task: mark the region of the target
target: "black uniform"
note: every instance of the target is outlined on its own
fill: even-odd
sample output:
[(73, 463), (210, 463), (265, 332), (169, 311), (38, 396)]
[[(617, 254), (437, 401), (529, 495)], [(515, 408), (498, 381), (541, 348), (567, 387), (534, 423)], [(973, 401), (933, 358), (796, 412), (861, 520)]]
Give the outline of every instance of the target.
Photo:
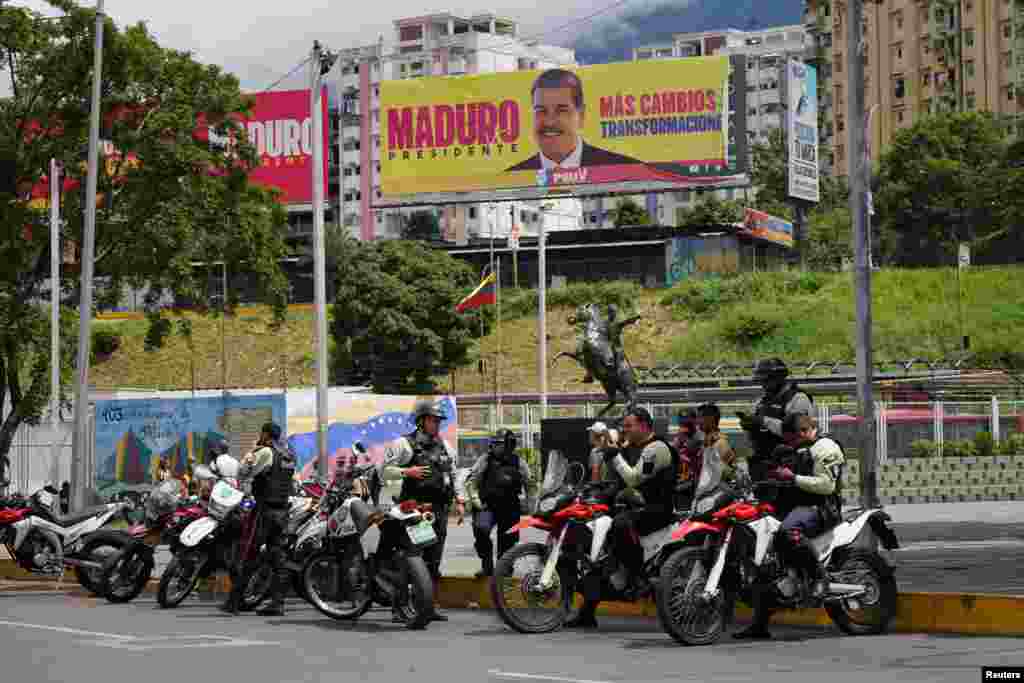
[(509, 534), (508, 530), (518, 522), (521, 515), (520, 492), (526, 489), (528, 476), (523, 462), (515, 452), (510, 452), (505, 448), (499, 448), (483, 456), (469, 476), (467, 491), (470, 498), (478, 497), (484, 508), (475, 512), (473, 522), (474, 547), (482, 562), (482, 575), (493, 575), (495, 557), (493, 544), (490, 537), (492, 530), (497, 527), (498, 558), (519, 542), (519, 533)]
[(440, 566), (447, 534), (449, 508), (454, 495), (454, 489), (451, 484), (452, 476), (452, 466), (445, 443), (439, 438), (433, 438), (423, 432), (417, 431), (405, 437), (412, 449), (413, 455), (406, 467), (426, 466), (430, 467), (430, 475), (424, 479), (404, 478), (398, 498), (399, 502), (409, 500), (432, 504), (434, 516), (433, 528), (437, 537), (437, 542), (424, 550), (423, 557), (435, 580), (440, 579)]
[(253, 481), (252, 492), (257, 504), (257, 511), (260, 521), (260, 541), (266, 544), (270, 562), (275, 575), (272, 596), (272, 605), (279, 606), (283, 603), (286, 588), (289, 584), (289, 574), (286, 566), (287, 556), (285, 545), (285, 533), (288, 521), (289, 499), (293, 491), (293, 479), (296, 469), (296, 460), (289, 451), (275, 444), (270, 446), (274, 454), (272, 465), (256, 476)]

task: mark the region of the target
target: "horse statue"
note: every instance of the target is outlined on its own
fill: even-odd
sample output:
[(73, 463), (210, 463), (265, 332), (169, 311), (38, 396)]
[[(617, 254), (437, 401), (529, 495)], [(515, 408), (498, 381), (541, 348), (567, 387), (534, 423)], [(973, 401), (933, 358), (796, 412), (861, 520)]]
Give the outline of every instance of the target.
[(618, 320), (618, 309), (614, 304), (607, 307), (607, 317), (603, 316), (597, 303), (578, 306), (576, 313), (567, 320), (577, 329), (577, 344), (575, 352), (562, 352), (555, 357), (553, 362), (563, 357), (572, 358), (585, 369), (584, 383), (591, 383), (597, 380), (602, 386), (610, 402), (597, 415), (598, 419), (616, 405), (617, 394), (622, 393), (628, 409), (636, 405), (637, 384), (634, 371), (626, 359), (622, 346), (621, 335), (624, 328), (638, 321), (641, 316), (635, 316), (622, 321)]

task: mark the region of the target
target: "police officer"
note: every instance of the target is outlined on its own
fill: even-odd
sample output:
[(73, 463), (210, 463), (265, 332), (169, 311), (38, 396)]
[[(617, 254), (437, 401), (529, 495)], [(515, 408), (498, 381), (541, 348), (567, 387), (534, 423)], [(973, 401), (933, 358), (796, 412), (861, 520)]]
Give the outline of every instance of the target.
[[(674, 512), (673, 500), (679, 467), (678, 454), (665, 440), (654, 433), (654, 421), (649, 412), (641, 407), (632, 407), (627, 411), (623, 421), (623, 446), (607, 448), (604, 452), (605, 464), (619, 484), (618, 500), (628, 502), (631, 506), (615, 516), (610, 537), (615, 555), (629, 573), (633, 585), (629, 592), (635, 594), (642, 592), (645, 587), (643, 580), (643, 550), (637, 539), (672, 523)], [(590, 628), (596, 627), (595, 612), (599, 601), (589, 595), (578, 616), (566, 626)]]
[[(415, 404), (413, 414), (417, 430), (394, 441), (386, 448), (382, 476), (385, 482), (400, 478), (402, 483), (398, 501), (412, 500), (432, 504), (435, 518), (433, 525), (438, 541), (424, 551), (424, 557), (433, 578), (435, 601), (439, 592), (440, 568), (447, 532), (449, 510), (455, 493), (453, 471), (456, 460), (454, 452), (440, 436), (440, 425), (447, 417), (441, 405), (430, 400), (421, 400)], [(460, 525), (465, 513), (465, 500), (460, 496), (456, 501), (456, 511)], [(435, 604), (432, 621), (447, 621), (448, 617), (439, 613)], [(401, 616), (395, 615), (396, 621), (402, 621)]]
[(750, 460), (750, 475), (754, 481), (762, 480), (770, 466), (772, 455), (777, 447), (784, 444), (782, 424), (786, 416), (802, 414), (810, 415), (813, 409), (812, 398), (794, 383), (787, 381), (789, 369), (781, 359), (772, 358), (759, 361), (752, 378), (763, 386), (764, 394), (756, 405), (753, 416), (738, 411), (742, 428), (750, 434), (754, 452)]
[[(243, 458), (239, 472), (239, 479), (252, 479), (252, 495), (256, 502), (261, 530), (261, 540), (265, 542), (272, 570), (274, 574), (270, 602), (257, 613), (266, 616), (282, 616), (284, 612), (284, 597), (290, 578), (286, 563), (287, 558), (284, 546), (289, 507), (289, 498), (293, 492), (293, 480), (297, 464), (296, 459), (288, 447), (281, 442), (282, 430), (276, 423), (268, 422), (263, 425), (255, 449)], [(222, 609), (227, 612), (237, 613), (246, 582), (246, 578), (241, 566), (234, 571), (231, 594)]]
[(494, 547), (490, 537), (491, 531), (497, 526), (497, 542), (498, 558), (519, 542), (519, 534), (506, 532), (519, 521), (522, 509), (519, 494), (524, 493), (528, 510), (533, 492), (528, 464), (516, 453), (517, 439), (512, 430), (500, 430), (490, 441), (488, 452), (477, 460), (467, 478), (466, 485), (466, 497), (473, 515), (474, 548), (481, 559), (482, 568), (475, 576), (479, 578), (493, 575), (495, 562)]
[[(767, 472), (768, 478), (793, 485), (781, 489), (776, 504), (777, 514), (784, 517), (778, 538), (779, 547), (790, 566), (803, 569), (812, 581), (811, 597), (819, 598), (823, 596), (827, 587), (827, 574), (809, 544), (809, 540), (840, 520), (839, 496), (844, 458), (841, 446), (831, 438), (818, 436), (816, 419), (807, 415), (792, 415), (785, 420), (783, 429), (786, 435), (794, 437), (795, 449)], [(765, 599), (765, 591), (754, 588), (754, 620), (750, 627), (734, 635), (741, 639), (770, 639), (767, 627), (771, 614)]]

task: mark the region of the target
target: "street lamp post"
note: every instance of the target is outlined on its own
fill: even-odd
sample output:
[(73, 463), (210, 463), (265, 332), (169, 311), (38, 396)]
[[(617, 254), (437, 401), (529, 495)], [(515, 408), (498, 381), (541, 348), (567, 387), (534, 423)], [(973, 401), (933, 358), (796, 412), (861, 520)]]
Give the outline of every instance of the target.
[(81, 292), (79, 310), (79, 332), (77, 362), (78, 378), (75, 395), (74, 414), (73, 458), (71, 473), (72, 488), (71, 507), (72, 511), (81, 511), (85, 506), (86, 479), (88, 475), (86, 461), (90, 432), (88, 428), (89, 396), (88, 380), (91, 345), (90, 331), (93, 299), (93, 283), (97, 181), (98, 177), (98, 152), (101, 94), (103, 32), (104, 15), (103, 0), (97, 0), (95, 22), (94, 57), (86, 195), (86, 207), (81, 257)]

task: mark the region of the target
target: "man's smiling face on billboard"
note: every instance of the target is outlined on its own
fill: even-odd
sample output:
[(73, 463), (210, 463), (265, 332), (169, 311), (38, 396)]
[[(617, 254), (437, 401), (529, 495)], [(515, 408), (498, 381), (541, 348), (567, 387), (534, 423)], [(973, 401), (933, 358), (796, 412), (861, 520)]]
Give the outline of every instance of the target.
[(584, 113), (582, 109), (577, 107), (575, 101), (575, 90), (571, 87), (550, 88), (540, 87), (535, 90), (533, 99), (534, 131), (537, 143), (543, 155), (554, 162), (561, 162), (573, 152), (576, 147), (580, 131), (583, 125)]

